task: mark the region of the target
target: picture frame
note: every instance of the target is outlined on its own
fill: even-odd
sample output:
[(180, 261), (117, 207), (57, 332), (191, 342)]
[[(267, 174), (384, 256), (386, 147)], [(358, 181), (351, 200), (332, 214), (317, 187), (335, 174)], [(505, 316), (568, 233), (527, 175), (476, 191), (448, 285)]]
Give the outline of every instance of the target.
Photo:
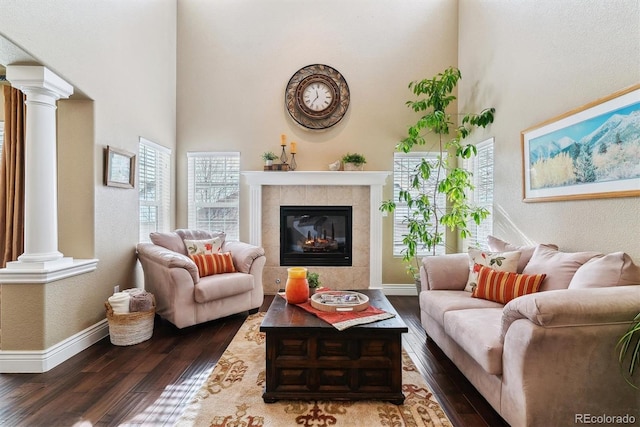
[(105, 150), (105, 162), (104, 177), (105, 185), (107, 186), (123, 188), (134, 188), (135, 180), (136, 154), (109, 146), (107, 146)]
[(622, 90), (534, 126), (521, 132), (523, 179), (523, 202), (534, 202), (640, 196), (640, 84)]

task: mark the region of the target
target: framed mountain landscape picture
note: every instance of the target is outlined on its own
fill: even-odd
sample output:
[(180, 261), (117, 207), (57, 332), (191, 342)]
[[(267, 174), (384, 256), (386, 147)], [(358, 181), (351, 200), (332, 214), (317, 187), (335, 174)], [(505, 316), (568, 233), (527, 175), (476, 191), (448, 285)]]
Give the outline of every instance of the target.
[(530, 202), (613, 197), (630, 197), (640, 195), (640, 83), (522, 131), (521, 135), (523, 162), (523, 201)]

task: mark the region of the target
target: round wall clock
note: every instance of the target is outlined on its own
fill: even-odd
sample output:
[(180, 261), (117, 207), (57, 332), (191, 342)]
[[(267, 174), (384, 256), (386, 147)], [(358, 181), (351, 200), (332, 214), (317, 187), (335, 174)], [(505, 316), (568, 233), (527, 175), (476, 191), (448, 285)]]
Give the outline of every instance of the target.
[(313, 130), (325, 130), (337, 124), (344, 116), (348, 108), (350, 99), (349, 89), (346, 81), (340, 73), (330, 66), (319, 64), (314, 64), (302, 68), (293, 75), (286, 86), (285, 95), (285, 105), (292, 119), (305, 128)]

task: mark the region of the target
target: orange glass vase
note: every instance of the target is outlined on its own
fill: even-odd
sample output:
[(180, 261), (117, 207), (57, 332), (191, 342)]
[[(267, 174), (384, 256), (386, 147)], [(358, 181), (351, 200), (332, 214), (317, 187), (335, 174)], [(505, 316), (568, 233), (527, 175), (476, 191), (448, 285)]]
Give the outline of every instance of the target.
[(289, 304), (298, 304), (306, 302), (309, 298), (309, 285), (307, 279), (307, 268), (301, 267), (292, 267), (287, 269), (288, 276), (285, 288), (285, 298)]

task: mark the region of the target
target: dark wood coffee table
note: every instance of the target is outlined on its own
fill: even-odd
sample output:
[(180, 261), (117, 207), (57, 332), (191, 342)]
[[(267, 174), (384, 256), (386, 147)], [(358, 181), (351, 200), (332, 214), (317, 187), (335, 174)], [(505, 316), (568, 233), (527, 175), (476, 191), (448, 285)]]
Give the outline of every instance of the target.
[(263, 395), (264, 402), (270, 403), (280, 400), (383, 400), (402, 405), (405, 397), (402, 392), (402, 355), (401, 334), (407, 332), (408, 328), (381, 290), (357, 290), (369, 296), (371, 305), (395, 314), (394, 318), (352, 327), (341, 331), (299, 307), (287, 304), (284, 298), (276, 296), (266, 314), (259, 330), (266, 333), (266, 382)]

